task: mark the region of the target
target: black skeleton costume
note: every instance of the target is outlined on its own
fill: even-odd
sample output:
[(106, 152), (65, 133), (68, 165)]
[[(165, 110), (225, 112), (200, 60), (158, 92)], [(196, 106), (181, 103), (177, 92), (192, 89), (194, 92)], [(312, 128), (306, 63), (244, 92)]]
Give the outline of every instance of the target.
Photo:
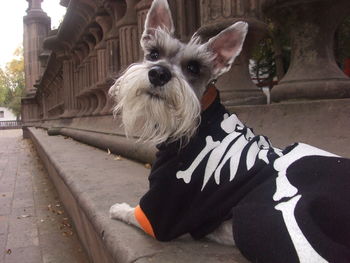
[(302, 143), (297, 143), (282, 150), (272, 147), (267, 137), (254, 135), (251, 129), (242, 124), (234, 114), (230, 115), (221, 104), (218, 95), (214, 102), (202, 114), (197, 135), (182, 149), (179, 142), (159, 145), (157, 157), (149, 177), (150, 188), (140, 201), (138, 208), (148, 220), (154, 236), (159, 240), (168, 241), (188, 232), (195, 238), (202, 238), (214, 230), (224, 221), (232, 218), (234, 241), (243, 254), (253, 262), (350, 262), (350, 160), (342, 158), (330, 153)]

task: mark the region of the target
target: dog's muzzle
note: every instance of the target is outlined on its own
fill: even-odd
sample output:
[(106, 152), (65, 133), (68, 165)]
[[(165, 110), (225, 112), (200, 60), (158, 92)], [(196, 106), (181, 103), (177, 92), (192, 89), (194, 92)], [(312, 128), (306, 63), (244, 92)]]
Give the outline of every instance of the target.
[(172, 76), (171, 73), (168, 68), (167, 68), (163, 66), (158, 65), (154, 66), (149, 70), (148, 75), (150, 83), (154, 85), (155, 86), (162, 86), (169, 82)]

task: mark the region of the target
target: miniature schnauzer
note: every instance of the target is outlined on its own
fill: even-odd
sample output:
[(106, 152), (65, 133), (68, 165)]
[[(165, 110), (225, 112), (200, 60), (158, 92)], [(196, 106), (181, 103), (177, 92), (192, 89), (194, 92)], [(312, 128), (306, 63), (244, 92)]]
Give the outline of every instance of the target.
[(174, 37), (174, 26), (167, 0), (154, 0), (146, 18), (141, 44), (145, 55), (143, 62), (131, 65), (109, 91), (116, 101), (115, 114), (120, 112), (127, 136), (136, 134), (141, 141), (150, 141), (158, 145), (158, 152), (149, 177), (150, 186), (148, 192), (142, 197), (138, 206), (132, 207), (124, 203), (117, 203), (110, 208), (110, 217), (140, 227), (148, 234), (161, 241), (169, 241), (189, 232), (196, 239), (206, 237), (223, 244), (236, 245), (245, 257), (254, 262), (350, 262), (350, 160), (302, 143), (296, 143), (283, 150), (273, 147), (267, 137), (254, 135), (253, 131), (242, 123), (235, 114), (231, 114), (221, 105), (218, 91), (213, 84), (218, 77), (229, 70), (235, 58), (240, 54), (248, 29), (247, 23), (238, 21), (204, 43), (196, 33), (186, 45)]

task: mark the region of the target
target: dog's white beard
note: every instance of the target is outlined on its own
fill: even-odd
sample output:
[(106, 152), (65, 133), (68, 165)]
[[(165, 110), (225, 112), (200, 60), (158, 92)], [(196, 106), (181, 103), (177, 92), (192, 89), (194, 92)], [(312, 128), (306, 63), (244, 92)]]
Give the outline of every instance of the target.
[(166, 85), (162, 87), (158, 97), (152, 97), (146, 92), (153, 92), (148, 77), (148, 67), (142, 64), (135, 64), (130, 67), (116, 82), (109, 93), (116, 98), (117, 104), (114, 109), (115, 115), (121, 111), (122, 115), (122, 120), (127, 136), (138, 136), (140, 141), (149, 141), (158, 144), (167, 141), (173, 141), (181, 139), (184, 144), (193, 136), (199, 124), (201, 108), (200, 103), (196, 95), (192, 89), (186, 82), (174, 76)]

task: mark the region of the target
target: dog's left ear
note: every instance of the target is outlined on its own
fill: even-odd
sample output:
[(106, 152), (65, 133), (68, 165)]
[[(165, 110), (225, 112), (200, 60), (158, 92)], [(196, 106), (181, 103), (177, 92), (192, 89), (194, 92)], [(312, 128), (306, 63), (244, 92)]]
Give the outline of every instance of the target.
[(248, 29), (248, 23), (240, 21), (234, 24), (222, 31), (217, 35), (213, 37), (206, 43), (207, 49), (213, 53), (215, 57), (213, 63), (213, 74), (216, 78), (226, 72), (230, 69), (235, 59), (240, 53), (242, 49), (243, 45)]
[(155, 30), (158, 28), (162, 28), (164, 30), (168, 32), (172, 35), (174, 34), (175, 29), (169, 6), (167, 0), (153, 0), (152, 4), (149, 11), (148, 12), (146, 17), (144, 29), (141, 39), (141, 46), (143, 46), (144, 42), (148, 40), (151, 36), (155, 34)]

